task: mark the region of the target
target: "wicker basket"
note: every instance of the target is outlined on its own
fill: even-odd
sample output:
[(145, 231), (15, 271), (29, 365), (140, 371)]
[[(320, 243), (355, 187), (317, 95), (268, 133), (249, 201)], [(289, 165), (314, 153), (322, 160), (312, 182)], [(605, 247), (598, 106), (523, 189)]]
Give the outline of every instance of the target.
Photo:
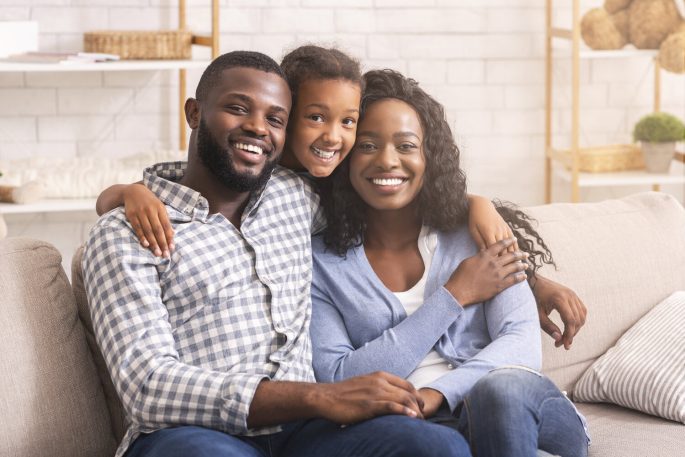
[[(580, 150), (580, 161), (579, 168), (581, 172), (599, 173), (600, 172), (612, 172), (643, 169), (645, 168), (642, 152), (638, 145), (625, 144), (588, 148), (584, 148)], [(570, 169), (570, 165), (567, 165), (567, 169)]]
[(179, 30), (165, 30), (163, 31), (101, 31), (85, 32), (84, 37), (84, 48), (86, 52), (93, 52), (113, 54), (119, 55), (121, 59), (191, 59), (191, 44), (192, 36), (189, 31)]

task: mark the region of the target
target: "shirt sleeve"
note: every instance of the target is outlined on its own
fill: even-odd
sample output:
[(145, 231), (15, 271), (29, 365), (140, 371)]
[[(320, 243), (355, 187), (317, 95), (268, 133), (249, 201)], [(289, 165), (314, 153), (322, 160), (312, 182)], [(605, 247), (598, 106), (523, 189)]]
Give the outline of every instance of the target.
[(522, 366), (537, 371), (541, 370), (541, 344), (539, 322), (534, 297), (526, 282), (522, 282), (507, 289), (483, 304), (489, 333), (492, 342), (452, 371), (426, 386), (442, 392), (452, 411), (461, 402), (477, 381), (493, 369), (508, 366)]
[(347, 325), (355, 325), (355, 318), (364, 318), (364, 316), (344, 315), (341, 311), (345, 306), (344, 302), (347, 298), (339, 295), (332, 297), (321, 284), (312, 283), (312, 321), (310, 329), (313, 345), (313, 363), (317, 380), (321, 382), (336, 382), (347, 378), (380, 370), (405, 378), (416, 368), (450, 326), (462, 315), (463, 309), (446, 289), (441, 288), (431, 295), (419, 309), (396, 326), (388, 329), (375, 339), (355, 349), (347, 330)]
[(104, 225), (101, 221), (91, 232), (83, 258), (84, 277), (95, 335), (114, 385), (130, 420), (139, 425), (141, 429), (150, 431), (165, 427), (184, 424), (198, 425), (235, 434), (246, 432), (249, 407), (258, 385), (265, 377), (261, 375), (223, 373), (183, 363), (179, 358), (166, 307), (163, 302), (157, 267), (158, 260), (138, 244), (130, 228), (122, 224)]
[(306, 178), (302, 178), (305, 197), (309, 203), (311, 214), (311, 234), (314, 235), (323, 231), (326, 226), (326, 221), (323, 208), (321, 204), (320, 197), (315, 187), (317, 185), (310, 179)]

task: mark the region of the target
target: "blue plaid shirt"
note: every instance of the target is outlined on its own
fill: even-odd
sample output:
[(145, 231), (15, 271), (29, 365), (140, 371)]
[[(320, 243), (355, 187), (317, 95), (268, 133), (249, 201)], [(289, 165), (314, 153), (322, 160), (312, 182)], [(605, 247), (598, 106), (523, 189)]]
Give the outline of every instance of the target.
[(241, 230), (237, 230), (222, 214), (209, 214), (208, 202), (198, 192), (176, 183), (183, 176), (185, 162), (158, 164), (145, 171), (144, 182), (166, 205), (175, 233), (176, 249), (169, 259), (158, 258), (140, 244), (120, 207), (103, 216), (91, 231), (83, 259), (84, 276), (96, 337), (130, 424), (117, 452), (120, 457), (139, 434), (179, 425), (197, 425), (234, 434), (256, 435), (277, 432), (278, 426), (248, 430), (247, 419), (250, 404), (259, 383), (264, 379), (313, 382), (311, 345), (308, 332), (311, 315), (311, 233), (323, 227), (323, 217), (318, 204), (318, 197), (309, 183), (287, 170), (277, 167), (263, 189), (253, 194), (242, 216)]

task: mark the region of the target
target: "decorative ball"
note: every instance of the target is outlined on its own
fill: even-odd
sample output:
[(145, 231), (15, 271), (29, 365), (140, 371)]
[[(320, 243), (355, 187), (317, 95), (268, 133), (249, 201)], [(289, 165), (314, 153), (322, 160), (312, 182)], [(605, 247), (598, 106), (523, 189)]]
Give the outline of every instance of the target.
[(640, 49), (658, 49), (661, 43), (678, 27), (682, 20), (673, 0), (634, 0), (629, 8), (629, 15), (631, 19), (629, 23), (629, 32), (630, 42)]
[(619, 49), (627, 44), (627, 12), (622, 12), (616, 15), (611, 15), (605, 10), (601, 8), (590, 10), (582, 19), (581, 24), (581, 35), (586, 44), (591, 48), (597, 50), (610, 50)]

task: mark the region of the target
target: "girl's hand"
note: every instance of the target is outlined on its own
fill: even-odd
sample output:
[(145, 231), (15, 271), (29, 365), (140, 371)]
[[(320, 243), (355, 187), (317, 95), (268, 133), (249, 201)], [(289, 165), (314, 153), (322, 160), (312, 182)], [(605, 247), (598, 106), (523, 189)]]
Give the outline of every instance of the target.
[(165, 205), (146, 186), (137, 183), (126, 186), (123, 192), (123, 197), (126, 217), (131, 224), (143, 247), (147, 247), (157, 256), (169, 257), (175, 246), (173, 242), (174, 231), (169, 221)]
[(462, 261), (444, 286), (463, 307), (490, 299), (505, 289), (526, 279), (524, 270), (529, 266), (525, 261), (527, 254), (520, 251), (506, 252), (514, 243), (514, 239), (510, 238), (498, 242), (486, 249), (482, 250), (477, 254)]
[[(570, 348), (574, 337), (586, 321), (587, 309), (583, 303), (573, 290), (551, 280), (536, 274), (534, 279), (533, 290), (537, 304), (541, 328), (554, 339), (556, 348), (563, 345), (566, 350)], [(563, 336), (558, 326), (549, 318), (553, 309), (557, 311), (564, 325)]]
[[(491, 201), (481, 196), (469, 195), (469, 231), (480, 250), (485, 249), (502, 240), (514, 237), (512, 230), (500, 215)], [(508, 248), (508, 252), (515, 252), (518, 248), (516, 242)]]

